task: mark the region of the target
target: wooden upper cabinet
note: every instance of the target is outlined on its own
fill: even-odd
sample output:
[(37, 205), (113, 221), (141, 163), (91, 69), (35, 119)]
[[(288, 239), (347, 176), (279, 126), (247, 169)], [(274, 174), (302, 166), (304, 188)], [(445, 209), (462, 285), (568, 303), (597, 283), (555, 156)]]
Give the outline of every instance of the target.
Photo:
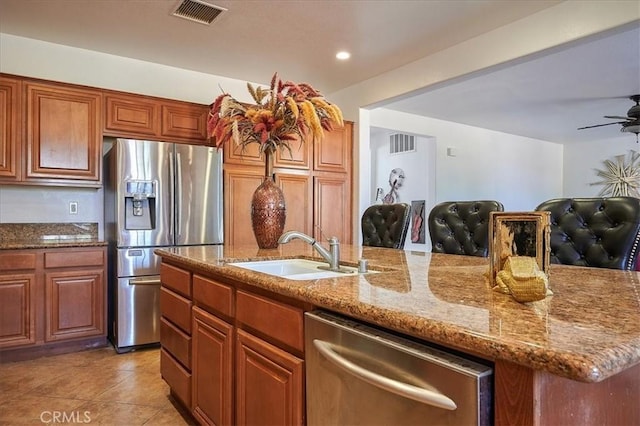
[[(298, 169), (309, 170), (310, 168), (312, 154), (311, 143), (309, 142), (292, 141), (290, 144), (291, 152), (284, 150), (277, 150), (273, 159), (273, 168), (279, 168)], [(265, 167), (265, 157), (260, 155), (259, 145), (255, 143), (250, 143), (243, 147), (230, 142), (223, 147), (225, 164), (236, 164), (236, 165)]]
[(197, 144), (207, 144), (206, 124), (209, 108), (208, 106), (186, 102), (176, 101), (139, 95), (110, 91), (105, 93), (105, 105), (104, 134), (108, 136), (123, 137), (138, 137), (146, 139), (170, 142)]
[(102, 149), (101, 113), (102, 109), (102, 95), (100, 91), (67, 86), (69, 85), (26, 82), (26, 135), (27, 161), (24, 180), (47, 180), (51, 183), (57, 180), (69, 181), (79, 184), (100, 185), (101, 181), (100, 169)]
[(259, 145), (255, 143), (250, 143), (243, 147), (235, 144), (231, 141), (229, 141), (222, 147), (224, 155), (224, 164), (231, 164), (247, 166), (260, 166), (264, 171), (265, 161), (264, 157), (260, 155)]
[(127, 137), (135, 136), (152, 137), (159, 134), (160, 112), (160, 106), (157, 101), (140, 96), (121, 94), (105, 94), (105, 117), (104, 130), (105, 134)]
[(291, 141), (290, 143), (291, 153), (287, 150), (277, 150), (274, 162), (274, 167), (278, 167), (300, 169), (304, 169), (308, 170), (310, 167), (312, 152), (312, 140), (307, 140), (303, 142), (299, 141)]
[(314, 170), (321, 171), (349, 173), (351, 169), (352, 159), (352, 122), (345, 122), (343, 127), (337, 128), (330, 132), (325, 132), (323, 140), (316, 140), (314, 144)]
[(200, 143), (205, 144), (207, 141), (207, 119), (209, 110), (208, 106), (178, 102), (163, 102), (161, 106), (161, 115), (162, 119), (160, 136), (169, 140), (180, 141), (180, 140), (192, 143)]
[(19, 180), (21, 176), (20, 153), (21, 145), (20, 141), (21, 103), (21, 89), (22, 85), (20, 80), (6, 77), (0, 77), (0, 179), (12, 179)]

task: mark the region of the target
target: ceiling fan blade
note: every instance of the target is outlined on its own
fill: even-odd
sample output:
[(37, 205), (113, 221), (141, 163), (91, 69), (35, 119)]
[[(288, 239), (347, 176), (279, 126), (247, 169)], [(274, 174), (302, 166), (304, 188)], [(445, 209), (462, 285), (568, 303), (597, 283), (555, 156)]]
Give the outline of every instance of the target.
[(624, 124), (627, 122), (614, 122), (610, 123), (596, 125), (588, 126), (578, 128), (577, 130), (587, 129), (590, 128), (606, 126), (616, 124)]
[(631, 117), (615, 116), (604, 116), (604, 118), (615, 119), (619, 119), (631, 121), (635, 119)]

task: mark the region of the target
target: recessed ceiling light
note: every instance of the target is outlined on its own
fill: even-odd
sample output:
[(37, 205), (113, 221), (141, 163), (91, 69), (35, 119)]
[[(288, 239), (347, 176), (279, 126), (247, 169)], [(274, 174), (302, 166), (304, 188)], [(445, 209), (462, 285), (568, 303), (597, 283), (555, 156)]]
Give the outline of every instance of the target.
[(341, 51), (336, 54), (336, 58), (340, 60), (345, 60), (349, 59), (351, 55), (349, 52), (345, 51)]

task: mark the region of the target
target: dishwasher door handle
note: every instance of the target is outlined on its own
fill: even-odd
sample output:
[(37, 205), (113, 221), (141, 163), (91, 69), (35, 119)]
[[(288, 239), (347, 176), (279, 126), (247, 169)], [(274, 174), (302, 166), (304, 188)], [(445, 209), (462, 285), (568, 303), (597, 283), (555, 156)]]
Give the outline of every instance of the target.
[(367, 382), (379, 388), (393, 393), (397, 395), (430, 405), (448, 410), (457, 410), (457, 405), (453, 400), (442, 394), (410, 384), (402, 382), (379, 374), (362, 367), (348, 360), (336, 352), (333, 344), (314, 338), (313, 343), (317, 350), (329, 361), (346, 372)]

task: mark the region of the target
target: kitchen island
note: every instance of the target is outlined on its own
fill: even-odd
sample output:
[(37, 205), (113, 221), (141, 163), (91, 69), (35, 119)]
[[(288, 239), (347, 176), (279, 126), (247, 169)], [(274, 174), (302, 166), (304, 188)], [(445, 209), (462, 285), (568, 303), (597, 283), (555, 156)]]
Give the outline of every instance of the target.
[(487, 279), (488, 259), (344, 245), (341, 249), (341, 263), (356, 266), (359, 259), (367, 259), (371, 270), (377, 273), (304, 281), (293, 281), (250, 271), (227, 263), (261, 259), (302, 258), (319, 259), (314, 251), (306, 244), (296, 241), (272, 250), (259, 250), (253, 247), (216, 246), (156, 250), (165, 263), (227, 284), (237, 289), (257, 292), (297, 302), (302, 309), (320, 308), (481, 358), (491, 363), (494, 369), (494, 415), (496, 424), (604, 424), (619, 425), (640, 424), (640, 275), (636, 272), (554, 265), (550, 269), (550, 287), (554, 294), (542, 301), (522, 305), (507, 295), (491, 291)]

